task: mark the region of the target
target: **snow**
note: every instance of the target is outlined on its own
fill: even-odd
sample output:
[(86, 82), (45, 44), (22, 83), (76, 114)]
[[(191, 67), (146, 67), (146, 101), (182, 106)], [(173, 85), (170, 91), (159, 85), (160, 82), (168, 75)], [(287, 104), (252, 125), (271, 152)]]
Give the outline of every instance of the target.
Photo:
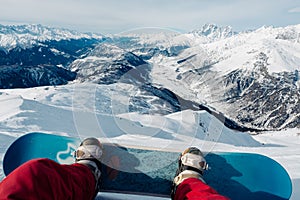
[[(184, 36), (192, 41), (193, 47), (198, 47), (201, 52), (204, 48), (207, 54), (202, 53), (199, 55), (197, 50), (193, 49), (188, 49), (183, 53), (191, 55), (197, 54), (198, 60), (207, 60), (214, 66), (213, 70), (221, 72), (227, 72), (242, 68), (247, 69), (251, 69), (254, 67), (254, 63), (258, 54), (262, 52), (268, 57), (268, 69), (269, 73), (278, 72), (299, 70), (300, 53), (300, 45), (299, 41), (300, 31), (300, 25), (293, 26), (290, 26), (277, 28), (269, 27), (263, 27), (256, 30), (255, 31), (241, 32), (237, 34), (233, 34), (226, 37), (218, 37), (221, 33), (219, 32), (211, 34), (218, 34), (210, 40), (203, 36), (200, 37), (193, 32)], [(203, 62), (192, 62), (197, 64), (199, 69), (199, 63)]]
[[(215, 77), (222, 79), (234, 70), (240, 70), (247, 75), (251, 76), (251, 72), (256, 71), (255, 66), (259, 63), (267, 69), (268, 74), (286, 72), (296, 73), (299, 69), (300, 57), (300, 25), (296, 25), (279, 28), (265, 27), (252, 31), (242, 32), (233, 34), (226, 37), (217, 37), (210, 40), (201, 35), (196, 35), (197, 31), (187, 34), (182, 34), (174, 38), (168, 40), (168, 45), (172, 44), (181, 45), (187, 44), (191, 47), (184, 50), (178, 55), (170, 57), (159, 55), (153, 57), (148, 61), (152, 64), (151, 75), (153, 83), (169, 89), (184, 98), (207, 104), (225, 113), (228, 112), (229, 106), (218, 104), (218, 100), (222, 98), (221, 95), (224, 90), (219, 87), (217, 91), (213, 91)], [(178, 62), (186, 59), (186, 62), (178, 63)], [(215, 34), (220, 36), (220, 31)], [(300, 80), (296, 83), (299, 87)], [(215, 35), (213, 31), (211, 35)], [(226, 88), (227, 92), (230, 89)], [(209, 73), (210, 70), (214, 72)]]
[[(128, 113), (128, 97), (134, 88), (129, 85), (119, 83), (106, 86), (74, 83), (65, 86), (32, 88), (26, 89), (0, 90), (0, 180), (4, 178), (2, 167), (3, 156), (10, 143), (20, 136), (29, 132), (39, 131), (54, 134), (82, 137), (92, 136), (97, 137), (104, 141), (114, 142), (122, 145), (149, 148), (165, 149), (171, 151), (181, 151), (190, 146), (199, 146), (203, 151), (248, 152), (259, 153), (273, 158), (285, 167), (293, 181), (293, 191), (292, 200), (300, 199), (300, 192), (294, 188), (300, 188), (300, 129), (289, 129), (278, 132), (267, 132), (257, 135), (251, 135), (230, 130), (214, 117), (203, 111), (194, 111), (188, 110), (164, 116), (156, 115), (143, 115), (136, 113)], [(267, 64), (268, 72), (299, 71), (300, 55), (300, 25), (281, 28), (263, 27), (254, 31), (233, 33), (230, 27), (218, 30), (219, 32), (210, 32), (208, 39), (202, 35), (206, 30), (184, 34), (175, 33), (171, 30), (148, 28), (148, 34), (144, 34), (145, 30), (135, 30), (120, 34), (120, 36), (139, 37), (141, 45), (159, 44), (160, 48), (169, 48), (173, 45), (192, 46), (175, 57), (167, 57), (160, 55), (155, 56), (149, 61), (152, 65), (151, 75), (154, 83), (175, 91), (179, 95), (187, 99), (197, 99), (204, 102), (209, 100), (212, 93), (208, 87), (202, 86), (199, 92), (197, 83), (190, 85), (190, 80), (182, 81), (175, 79), (182, 73), (212, 65), (213, 70), (225, 73), (237, 69), (252, 69), (261, 52), (268, 56)], [(18, 26), (0, 26), (0, 46), (8, 51), (16, 46), (24, 48), (29, 47), (39, 42), (51, 39), (55, 40), (76, 38), (102, 38), (98, 35), (82, 34), (66, 30), (54, 29), (38, 25)], [(112, 55), (118, 55), (125, 51), (120, 48), (113, 48), (109, 45), (102, 45), (101, 52), (107, 56), (98, 57), (93, 55), (74, 61), (78, 66), (81, 62), (110, 61)], [(114, 195), (105, 193), (97, 199), (135, 199), (135, 196)], [(178, 61), (188, 58), (188, 64), (179, 66)], [(59, 50), (51, 49), (55, 53), (59, 54)], [(155, 199), (152, 197), (141, 197), (145, 199)], [(194, 94), (189, 90), (194, 88)]]
[(15, 115), (20, 112), (19, 106), (22, 105), (23, 101), (21, 97), (22, 96), (17, 96), (11, 95), (4, 93), (0, 93), (1, 110), (0, 111), (0, 121), (4, 120)]
[[(115, 142), (123, 145), (150, 148), (166, 149), (172, 151), (180, 151), (189, 146), (197, 146), (206, 152), (214, 151), (247, 152), (259, 153), (273, 158), (285, 167), (292, 179), (294, 188), (300, 188), (300, 143), (300, 129), (291, 129), (279, 132), (269, 132), (257, 135), (251, 135), (230, 130), (212, 116), (205, 112), (188, 110), (165, 116), (143, 115), (136, 113), (127, 113), (125, 109), (118, 109), (126, 105), (126, 101), (120, 100), (126, 97), (126, 93), (122, 94), (119, 90), (123, 89), (126, 85), (113, 85), (108, 88), (93, 84), (75, 84), (53, 87), (43, 87), (24, 89), (0, 90), (0, 162), (2, 163), (4, 153), (7, 147), (18, 137), (29, 132), (38, 131), (54, 134), (85, 137), (92, 136), (99, 138), (104, 141)], [(103, 193), (98, 199), (125, 199), (124, 195)], [(292, 200), (300, 199), (300, 194), (297, 189), (293, 189)], [(141, 197), (126, 194), (126, 199), (140, 199)], [(0, 171), (0, 179), (5, 178), (1, 166)], [(162, 199), (164, 198), (142, 197), (144, 199)], [(114, 112), (120, 110), (124, 112)]]
[(57, 41), (62, 40), (79, 39), (84, 38), (89, 39), (93, 38), (102, 40), (103, 36), (98, 34), (98, 35), (90, 33), (81, 33), (65, 29), (54, 28), (46, 26), (31, 24), (28, 25), (7, 25), (9, 26), (0, 25), (0, 47), (8, 51), (18, 46), (22, 48), (29, 48), (35, 45), (48, 40), (55, 40)]

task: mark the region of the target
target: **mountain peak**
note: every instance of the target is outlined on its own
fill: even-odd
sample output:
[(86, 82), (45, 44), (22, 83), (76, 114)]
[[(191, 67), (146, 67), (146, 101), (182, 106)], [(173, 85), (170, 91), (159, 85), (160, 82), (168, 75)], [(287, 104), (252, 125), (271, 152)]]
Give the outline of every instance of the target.
[(209, 23), (204, 25), (199, 29), (190, 32), (194, 35), (197, 36), (207, 37), (208, 39), (213, 41), (230, 37), (238, 33), (236, 32), (234, 32), (231, 26), (219, 26), (215, 24), (209, 24)]

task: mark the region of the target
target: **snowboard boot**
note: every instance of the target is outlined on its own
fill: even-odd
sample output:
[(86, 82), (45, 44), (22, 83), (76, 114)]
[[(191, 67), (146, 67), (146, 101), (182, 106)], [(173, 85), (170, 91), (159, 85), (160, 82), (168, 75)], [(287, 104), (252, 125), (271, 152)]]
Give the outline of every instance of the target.
[(203, 172), (208, 169), (208, 166), (201, 151), (198, 148), (194, 147), (190, 147), (183, 151), (178, 160), (178, 168), (174, 179), (173, 182), (171, 194), (171, 199), (173, 200), (175, 196), (176, 190), (179, 184), (183, 182), (185, 179), (190, 178), (196, 178), (200, 180), (205, 183), (205, 182), (203, 178)]
[(83, 164), (84, 165), (88, 167), (92, 172), (95, 178), (96, 182), (96, 189), (95, 194), (96, 196), (100, 188), (101, 167), (101, 159), (103, 152), (103, 147), (101, 143), (95, 138), (85, 138), (87, 139), (83, 140), (78, 148), (75, 152), (75, 163)]

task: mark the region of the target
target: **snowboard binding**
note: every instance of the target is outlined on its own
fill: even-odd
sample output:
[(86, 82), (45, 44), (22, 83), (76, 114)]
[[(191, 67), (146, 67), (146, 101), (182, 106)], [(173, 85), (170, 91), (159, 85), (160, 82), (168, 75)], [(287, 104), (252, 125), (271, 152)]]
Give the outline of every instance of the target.
[(175, 177), (173, 181), (171, 194), (171, 198), (174, 199), (174, 196), (177, 188), (179, 184), (183, 182), (185, 179), (190, 178), (196, 178), (200, 180), (205, 183), (205, 182), (203, 178), (203, 172), (208, 169), (208, 164), (207, 164), (202, 152), (197, 148), (195, 147), (190, 147), (183, 151), (182, 153), (179, 157), (178, 162), (178, 168), (176, 172)]
[(80, 145), (74, 153), (75, 161), (75, 163), (77, 163), (85, 165), (91, 170), (95, 178), (96, 182), (96, 195), (100, 188), (100, 184), (101, 170), (100, 172), (101, 166), (101, 160), (103, 153), (103, 147), (101, 143), (95, 138), (86, 138), (86, 139), (82, 141)]

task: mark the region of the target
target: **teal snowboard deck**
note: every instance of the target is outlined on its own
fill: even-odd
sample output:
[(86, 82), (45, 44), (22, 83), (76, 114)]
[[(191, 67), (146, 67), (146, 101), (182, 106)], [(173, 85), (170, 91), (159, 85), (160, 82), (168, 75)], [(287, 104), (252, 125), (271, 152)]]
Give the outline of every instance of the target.
[[(292, 184), (289, 176), (285, 169), (277, 162), (263, 155), (247, 153), (207, 153), (206, 158), (210, 168), (204, 175), (206, 182), (220, 193), (234, 200), (261, 199), (267, 200), (282, 199), (289, 199), (292, 191)], [(170, 193), (172, 181), (174, 177), (177, 166), (178, 152), (171, 152), (156, 150), (149, 150), (125, 147), (114, 144), (105, 143), (102, 171), (102, 179), (101, 190), (105, 192), (114, 192), (132, 194), (138, 194), (167, 197)], [(26, 161), (36, 158), (48, 158), (63, 164), (70, 164), (74, 162), (73, 153), (80, 143), (80, 139), (62, 136), (40, 133), (29, 133), (19, 138), (9, 147), (4, 156), (3, 165), (4, 173), (7, 175)]]

